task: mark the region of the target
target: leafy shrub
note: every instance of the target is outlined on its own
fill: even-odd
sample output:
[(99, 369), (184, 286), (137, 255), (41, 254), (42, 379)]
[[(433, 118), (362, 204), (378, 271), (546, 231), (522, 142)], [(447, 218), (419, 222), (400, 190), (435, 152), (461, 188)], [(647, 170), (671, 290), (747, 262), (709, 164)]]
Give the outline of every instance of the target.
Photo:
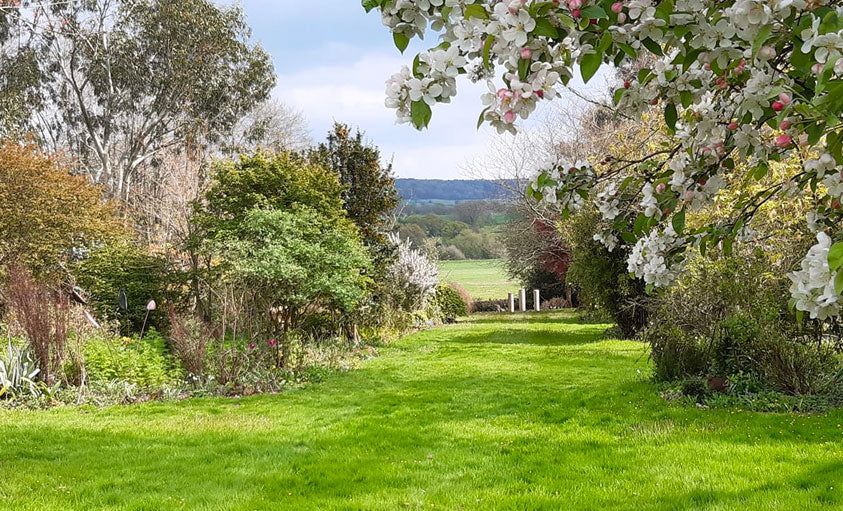
[(124, 337), (119, 339), (90, 339), (84, 344), (85, 365), (89, 381), (99, 383), (117, 381), (121, 381), (147, 389), (156, 388), (175, 381), (179, 376), (167, 351), (164, 338), (152, 329), (144, 339)]
[(572, 216), (560, 224), (560, 232), (562, 239), (571, 252), (571, 264), (567, 274), (567, 282), (578, 287), (578, 297), (580, 304), (588, 313), (594, 311), (607, 314), (617, 325), (623, 338), (632, 338), (646, 326), (648, 317), (645, 288), (643, 281), (630, 277), (627, 265), (627, 255), (620, 247), (610, 252), (600, 243), (593, 239), (594, 233), (599, 231), (600, 214), (593, 208), (586, 208), (581, 213)]
[(442, 315), (447, 320), (452, 321), (459, 317), (467, 316), (469, 312), (469, 305), (464, 299), (461, 293), (454, 286), (447, 284), (439, 284), (436, 289), (435, 299), (438, 305)]
[(439, 254), (439, 258), (442, 260), (465, 260), (466, 256), (460, 249), (453, 245), (449, 245), (445, 246), (440, 246), (438, 250)]
[(687, 334), (677, 327), (669, 324), (649, 327), (643, 334), (643, 340), (650, 344), (650, 356), (654, 363), (654, 376), (657, 381), (670, 381), (679, 380), (690, 377), (699, 377), (707, 374), (709, 363), (707, 346), (697, 337)]
[(840, 382), (838, 378), (840, 366), (835, 353), (831, 348), (823, 346), (811, 346), (780, 340), (776, 342), (767, 342), (760, 362), (761, 370), (765, 380), (776, 390), (795, 395), (816, 394), (826, 393), (834, 389)]
[(739, 314), (728, 317), (722, 322), (715, 337), (712, 349), (712, 373), (721, 376), (729, 376), (744, 373), (751, 373), (759, 370), (757, 356), (760, 348), (758, 339), (760, 332), (760, 327), (752, 318), (745, 314)]
[[(102, 246), (92, 252), (90, 256), (77, 265), (75, 274), (79, 283), (90, 295), (90, 302), (99, 319), (119, 321), (123, 334), (139, 333), (143, 326), (147, 311), (147, 305), (150, 300), (155, 300), (159, 306), (157, 310), (150, 313), (148, 325), (160, 329), (166, 328), (166, 317), (161, 311), (171, 297), (167, 287), (175, 275), (170, 272), (166, 260), (138, 246), (131, 240), (123, 238)], [(128, 310), (123, 310), (119, 307), (118, 296), (121, 289), (126, 293)]]

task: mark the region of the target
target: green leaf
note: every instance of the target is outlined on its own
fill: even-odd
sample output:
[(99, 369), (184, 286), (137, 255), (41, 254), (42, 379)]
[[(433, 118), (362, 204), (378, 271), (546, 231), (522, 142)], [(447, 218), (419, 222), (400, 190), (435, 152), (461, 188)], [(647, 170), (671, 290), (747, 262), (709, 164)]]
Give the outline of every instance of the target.
[(636, 235), (641, 235), (649, 222), (649, 218), (642, 214), (639, 214), (635, 221), (633, 226), (633, 230)]
[(680, 237), (683, 233), (685, 226), (686, 215), (684, 208), (683, 210), (673, 216), (672, 223), (674, 230)]
[(602, 54), (598, 53), (592, 53), (584, 56), (581, 61), (581, 72), (584, 83), (587, 83), (596, 73), (602, 63)]
[(380, 7), (382, 2), (378, 0), (362, 0), (362, 5), (364, 9), (365, 9), (367, 13), (376, 8)]
[(595, 5), (591, 5), (581, 9), (581, 17), (584, 19), (604, 19), (608, 18), (608, 15), (604, 9), (600, 7)]
[(656, 42), (649, 38), (645, 38), (642, 43), (649, 51), (658, 56), (665, 56), (660, 46)]
[(410, 40), (405, 34), (397, 32), (393, 32), (393, 38), (395, 45), (399, 50), (402, 54), (405, 51), (409, 44)]
[(611, 47), (613, 40), (611, 33), (612, 32), (606, 31), (602, 37), (597, 48), (597, 53), (604, 53)]
[(619, 48), (631, 58), (633, 59), (637, 58), (637, 53), (633, 47), (627, 44), (621, 43), (616, 43), (616, 46)]
[(491, 68), (490, 55), (491, 49), (494, 44), (495, 40), (495, 36), (489, 35), (486, 39), (483, 49), (482, 53), (484, 66), (486, 69), (491, 71), (492, 67)]
[(576, 28), (576, 24), (574, 20), (569, 16), (565, 14), (559, 13), (558, 17), (562, 23), (568, 27), (569, 29), (573, 30)]
[(526, 79), (530, 66), (532, 62), (531, 60), (523, 59), (519, 59), (518, 64), (518, 73), (519, 77), (522, 81)]
[(478, 131), (483, 124), (485, 120), (485, 115), (489, 110), (492, 107), (486, 107), (481, 113), (478, 120), (477, 125), (477, 126)]
[(485, 8), (481, 5), (477, 4), (473, 4), (465, 7), (464, 15), (466, 20), (472, 17), (484, 19), (488, 19), (489, 15)]
[(658, 4), (656, 8), (655, 15), (656, 18), (660, 18), (669, 23), (670, 21), (670, 16), (674, 10), (674, 5), (673, 0), (664, 0)]
[(413, 124), (417, 129), (421, 129), (427, 127), (432, 117), (432, 111), (429, 105), (422, 100), (420, 101), (411, 102), (411, 116)]
[(839, 271), (836, 276), (834, 286), (835, 284), (835, 293), (839, 296), (843, 296), (843, 271)]
[(626, 89), (621, 87), (615, 90), (613, 98), (613, 103), (614, 105), (618, 105), (621, 99), (625, 93)]
[(752, 56), (754, 57), (758, 51), (764, 44), (769, 38), (772, 32), (773, 24), (766, 24), (762, 26), (753, 42), (752, 49)]
[(673, 103), (669, 103), (665, 108), (664, 114), (667, 125), (671, 133), (675, 133), (678, 116), (676, 107)]
[(559, 39), (559, 34), (557, 28), (552, 25), (548, 19), (544, 18), (536, 18), (536, 26), (534, 30), (533, 29), (533, 34), (537, 36), (545, 36), (554, 39)]
[(828, 261), (829, 267), (831, 271), (835, 271), (839, 269), (843, 264), (843, 242), (839, 242), (834, 244), (829, 251), (828, 257)]

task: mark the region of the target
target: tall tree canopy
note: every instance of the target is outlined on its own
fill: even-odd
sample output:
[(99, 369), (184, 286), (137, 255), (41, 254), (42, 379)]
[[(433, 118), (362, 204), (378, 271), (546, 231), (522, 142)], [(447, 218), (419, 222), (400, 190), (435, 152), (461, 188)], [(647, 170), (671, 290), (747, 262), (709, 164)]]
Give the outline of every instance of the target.
[(317, 161), (337, 174), (341, 183), (345, 188), (342, 194), (345, 209), (349, 218), (355, 222), (360, 230), (365, 243), (370, 246), (382, 245), (385, 241), (385, 225), (388, 213), (398, 205), (399, 201), (391, 164), (383, 166), (379, 149), (373, 145), (365, 143), (361, 132), (352, 133), (351, 129), (344, 124), (336, 122), (325, 143), (320, 144), (315, 154)]
[(212, 140), (229, 129), (267, 95), (275, 83), (270, 57), (259, 47), (249, 43), (250, 32), (240, 7), (220, 7), (210, 0), (71, 0), (60, 2), (24, 2), (19, 6), (0, 6), (0, 63), (4, 65), (0, 87), (30, 101), (26, 122), (14, 108), (15, 102), (0, 102), (1, 128), (20, 129), (24, 123), (47, 148), (71, 150), (80, 160), (83, 171), (115, 197), (129, 201), (134, 186), (143, 179), (142, 170), (168, 149)]

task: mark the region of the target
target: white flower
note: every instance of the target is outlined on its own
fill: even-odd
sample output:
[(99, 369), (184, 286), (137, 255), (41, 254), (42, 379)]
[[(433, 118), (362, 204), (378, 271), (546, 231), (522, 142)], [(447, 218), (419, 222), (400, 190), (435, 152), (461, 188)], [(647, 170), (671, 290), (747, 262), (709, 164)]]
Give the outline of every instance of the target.
[(801, 264), (801, 269), (788, 275), (792, 283), (790, 290), (791, 294), (795, 301), (795, 306), (797, 310), (808, 312), (811, 318), (824, 320), (830, 317), (839, 315), (841, 308), (841, 297), (835, 293), (834, 284), (837, 272), (831, 272), (828, 263), (828, 254), (833, 242), (826, 233), (821, 232), (816, 235), (818, 243), (810, 249)]

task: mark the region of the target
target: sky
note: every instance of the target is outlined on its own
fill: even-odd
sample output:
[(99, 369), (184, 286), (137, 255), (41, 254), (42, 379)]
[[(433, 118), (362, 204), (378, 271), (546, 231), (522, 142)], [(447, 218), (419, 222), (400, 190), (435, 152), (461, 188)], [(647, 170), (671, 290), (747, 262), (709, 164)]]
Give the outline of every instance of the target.
[(435, 107), (430, 127), (421, 133), (408, 125), (396, 125), (394, 112), (384, 106), (386, 80), (403, 66), (410, 64), (415, 53), (438, 43), (430, 40), (413, 42), (403, 56), (393, 45), (391, 35), (382, 24), (378, 12), (366, 13), (358, 0), (238, 0), (246, 13), (247, 21), (253, 30), (253, 38), (272, 55), (278, 77), (274, 97), (305, 116), (315, 141), (323, 140), (335, 120), (363, 130), (367, 139), (380, 147), (384, 159), (393, 161), (397, 177), (448, 179), (477, 177), (466, 170), (466, 163), (479, 157), (498, 134), (491, 128), (476, 129), (476, 122), (481, 110), (480, 95), (488, 89), (485, 83), (473, 84), (463, 78), (459, 84), (459, 93), (452, 103)]

